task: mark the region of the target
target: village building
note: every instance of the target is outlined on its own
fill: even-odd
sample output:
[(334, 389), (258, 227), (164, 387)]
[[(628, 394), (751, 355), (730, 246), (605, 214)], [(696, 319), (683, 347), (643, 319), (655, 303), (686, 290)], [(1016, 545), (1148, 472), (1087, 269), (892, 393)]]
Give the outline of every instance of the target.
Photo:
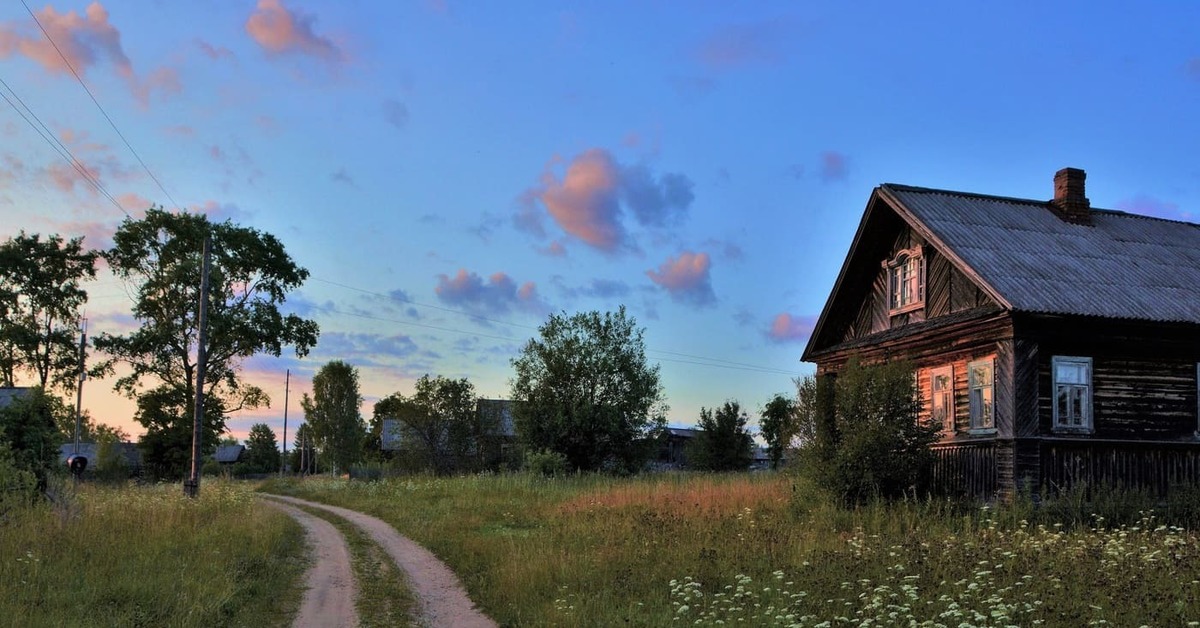
[(866, 363), (904, 359), (913, 365), (923, 407), (921, 419), (941, 426), (936, 483), (944, 490), (987, 496), (1102, 485), (1148, 488), (1161, 492), (1178, 483), (1196, 483), (1200, 475), (1200, 225), (1091, 207), (1085, 192), (1085, 171), (1068, 167), (1055, 174), (1052, 200), (1024, 199), (887, 184), (874, 189), (841, 269), (802, 358), (816, 364), (818, 380), (827, 386), (852, 356)]

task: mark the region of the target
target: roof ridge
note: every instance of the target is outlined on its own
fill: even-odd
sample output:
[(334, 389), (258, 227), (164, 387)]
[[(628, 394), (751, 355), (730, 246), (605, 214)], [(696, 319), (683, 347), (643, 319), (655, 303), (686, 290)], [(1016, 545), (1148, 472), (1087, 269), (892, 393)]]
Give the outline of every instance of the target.
[[(957, 196), (990, 199), (1042, 206), (1050, 205), (1050, 200), (1021, 198), (1017, 197), (951, 190), (893, 183), (884, 183), (880, 186), (900, 191), (924, 193), (934, 193)], [(1105, 211), (1115, 211), (1113, 210), (1101, 210)]]

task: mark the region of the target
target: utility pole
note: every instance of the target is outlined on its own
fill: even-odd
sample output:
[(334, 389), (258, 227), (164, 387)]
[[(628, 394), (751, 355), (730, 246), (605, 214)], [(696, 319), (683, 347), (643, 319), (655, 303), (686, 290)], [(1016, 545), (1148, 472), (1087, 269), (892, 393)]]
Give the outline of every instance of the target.
[(287, 430), (288, 408), (288, 403), (290, 379), (290, 369), (285, 371), (285, 402), (283, 420), (283, 437), (282, 441), (283, 447), (283, 454), (281, 468), (280, 472), (281, 476), (288, 470), (287, 447)]
[(82, 408), (82, 397), (83, 387), (86, 376), (85, 364), (86, 350), (86, 319), (81, 319), (81, 336), (79, 356), (79, 378), (77, 394), (77, 406), (76, 408), (73, 455), (78, 455), (81, 436)]
[(194, 408), (191, 468), (189, 479), (184, 482), (184, 495), (194, 498), (199, 496), (201, 461), (202, 425), (204, 410), (204, 391), (207, 356), (206, 346), (207, 338), (207, 305), (208, 301), (211, 249), (211, 235), (205, 237), (204, 244), (198, 320), (198, 340), (196, 384)]

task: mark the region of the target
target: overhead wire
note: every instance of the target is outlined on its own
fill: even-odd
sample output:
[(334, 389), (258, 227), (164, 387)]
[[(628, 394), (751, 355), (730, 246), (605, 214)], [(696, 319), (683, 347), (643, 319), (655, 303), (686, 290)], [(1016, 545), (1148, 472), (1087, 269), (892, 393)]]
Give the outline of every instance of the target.
[(134, 156), (142, 167), (175, 208), (181, 208), (150, 169), (99, 102), (70, 61), (62, 51), (25, 0), (19, 0), (47, 39), (100, 112), (128, 149)]
[[(0, 84), (20, 103), (21, 108), (1, 90), (0, 95), (19, 116), (62, 158), (87, 182), (91, 185), (104, 197), (125, 215), (129, 217), (128, 213), (124, 208), (107, 190), (103, 185), (74, 154), (71, 149), (61, 142), (58, 138), (7, 83), (0, 77)], [(33, 120), (37, 121), (36, 125)]]

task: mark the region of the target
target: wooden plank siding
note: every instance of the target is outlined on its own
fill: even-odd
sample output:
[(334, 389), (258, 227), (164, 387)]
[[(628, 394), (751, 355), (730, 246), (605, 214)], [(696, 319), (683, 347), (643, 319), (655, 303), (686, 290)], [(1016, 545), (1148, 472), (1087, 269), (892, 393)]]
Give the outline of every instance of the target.
[(993, 440), (978, 443), (938, 444), (933, 447), (935, 458), (932, 482), (934, 491), (940, 494), (987, 499), (992, 499), (1002, 492), (1000, 468), (1005, 467), (1011, 468), (1011, 464), (1004, 465), (1001, 461), (1006, 458), (1011, 460), (1011, 443), (1003, 443)]
[(1147, 490), (1165, 496), (1172, 487), (1183, 485), (1200, 486), (1200, 443), (1149, 441), (1137, 443), (1126, 441), (1091, 441), (1079, 439), (1046, 439), (1041, 444), (1041, 464), (1044, 476), (1043, 487), (1050, 493), (1073, 489), (1119, 488)]

